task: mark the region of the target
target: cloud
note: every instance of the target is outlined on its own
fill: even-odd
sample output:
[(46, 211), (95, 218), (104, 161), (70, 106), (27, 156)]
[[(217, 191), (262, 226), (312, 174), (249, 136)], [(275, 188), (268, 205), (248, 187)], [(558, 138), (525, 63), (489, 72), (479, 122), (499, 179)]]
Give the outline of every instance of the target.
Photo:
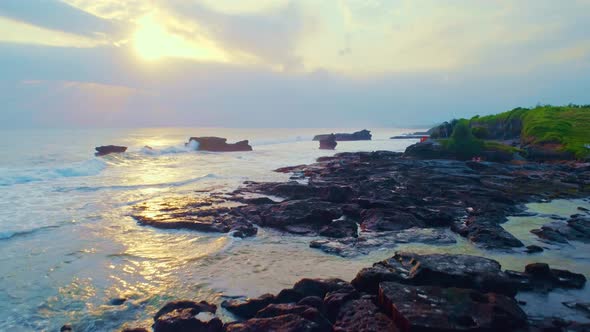
[(78, 9), (60, 1), (53, 0), (37, 1), (4, 0), (0, 2), (0, 15), (10, 18), (14, 20), (28, 23), (40, 27), (88, 37), (103, 37), (118, 38), (123, 33), (124, 27), (117, 21), (103, 19)]
[(163, 1), (159, 3), (160, 8), (180, 23), (176, 25), (178, 30), (188, 38), (197, 31), (206, 35), (225, 49), (239, 53), (245, 53), (260, 59), (262, 63), (278, 66), (288, 71), (301, 69), (303, 64), (302, 59), (295, 51), (299, 39), (304, 37), (304, 33), (309, 32), (311, 20), (305, 16), (298, 2), (292, 1), (280, 7), (272, 8), (268, 11), (260, 12), (236, 13), (218, 12), (198, 2), (177, 1)]

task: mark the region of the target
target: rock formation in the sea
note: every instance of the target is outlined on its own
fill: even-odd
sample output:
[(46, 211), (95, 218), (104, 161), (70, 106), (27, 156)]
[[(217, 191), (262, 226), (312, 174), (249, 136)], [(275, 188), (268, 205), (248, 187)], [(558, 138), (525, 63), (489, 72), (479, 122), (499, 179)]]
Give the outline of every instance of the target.
[(98, 156), (102, 156), (114, 153), (122, 153), (126, 151), (128, 147), (123, 146), (110, 145), (106, 146), (100, 146), (95, 148), (96, 152), (95, 155)]
[(337, 141), (354, 141), (367, 140), (371, 140), (372, 138), (371, 132), (365, 129), (363, 130), (352, 133), (347, 133), (325, 134), (317, 135), (312, 139), (315, 141), (320, 141), (331, 135), (335, 135), (336, 142)]
[(331, 135), (323, 136), (319, 141), (319, 147), (320, 149), (333, 150), (337, 145), (336, 136), (333, 134), (329, 134)]
[[(307, 331), (311, 332), (334, 331), (381, 331), (385, 332), (412, 331), (531, 331), (543, 330), (560, 331), (564, 328), (584, 328), (588, 325), (546, 317), (539, 322), (539, 317), (528, 317), (514, 297), (520, 291), (547, 292), (556, 287), (580, 289), (585, 286), (586, 278), (582, 275), (567, 271), (552, 269), (547, 264), (537, 263), (527, 265), (524, 272), (502, 271), (499, 262), (479, 256), (442, 254), (423, 255), (399, 251), (392, 257), (360, 271), (351, 283), (336, 278), (324, 279), (301, 279), (290, 288), (284, 289), (277, 294), (265, 294), (259, 297), (241, 300), (235, 299), (223, 301), (220, 305), (239, 320), (223, 324), (216, 314), (217, 306), (206, 302), (178, 301), (168, 303), (154, 315), (154, 332), (183, 331), (234, 332), (257, 331)], [(584, 310), (588, 305), (582, 302), (565, 304), (576, 310)]]
[(196, 144), (198, 150), (203, 151), (222, 152), (245, 151), (252, 151), (252, 148), (249, 144), (248, 140), (239, 141), (235, 143), (227, 143), (227, 138), (213, 137), (190, 137), (188, 145), (192, 144)]

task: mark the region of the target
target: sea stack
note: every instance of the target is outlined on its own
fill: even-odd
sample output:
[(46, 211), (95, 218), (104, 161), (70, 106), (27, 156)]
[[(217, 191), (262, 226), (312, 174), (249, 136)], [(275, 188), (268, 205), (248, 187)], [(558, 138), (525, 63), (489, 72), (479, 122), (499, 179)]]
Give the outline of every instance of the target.
[(331, 135), (335, 136), (335, 141), (353, 141), (368, 140), (372, 139), (371, 131), (365, 129), (363, 130), (352, 133), (347, 133), (325, 134), (317, 135), (312, 139), (315, 141), (320, 141), (330, 136)]
[(321, 138), (319, 141), (320, 144), (319, 149), (334, 150), (337, 145), (336, 137), (334, 134), (330, 134)]
[(94, 154), (97, 156), (102, 156), (107, 155), (113, 153), (122, 153), (126, 151), (128, 147), (123, 146), (109, 145), (108, 146), (104, 146), (96, 147), (95, 150), (98, 151)]
[(191, 137), (187, 145), (191, 144), (192, 141), (198, 143), (197, 150), (202, 151), (222, 152), (243, 151), (252, 151), (252, 148), (249, 144), (248, 140), (239, 141), (235, 143), (227, 143), (227, 138), (213, 137)]

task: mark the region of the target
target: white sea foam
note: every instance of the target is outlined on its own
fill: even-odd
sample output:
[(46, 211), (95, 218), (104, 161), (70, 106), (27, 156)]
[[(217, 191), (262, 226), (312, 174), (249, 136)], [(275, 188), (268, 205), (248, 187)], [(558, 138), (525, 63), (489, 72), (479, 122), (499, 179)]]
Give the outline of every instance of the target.
[(81, 162), (77, 162), (61, 167), (41, 167), (20, 169), (14, 168), (0, 168), (0, 186), (8, 186), (33, 182), (49, 180), (60, 178), (88, 176), (94, 176), (100, 174), (108, 165), (102, 160), (95, 158)]

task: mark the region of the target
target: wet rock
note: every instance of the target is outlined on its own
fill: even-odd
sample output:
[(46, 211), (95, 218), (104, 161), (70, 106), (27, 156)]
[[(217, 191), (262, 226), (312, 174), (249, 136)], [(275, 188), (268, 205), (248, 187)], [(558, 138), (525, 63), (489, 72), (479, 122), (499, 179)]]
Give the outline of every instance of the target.
[(556, 221), (544, 225), (539, 229), (530, 230), (531, 232), (540, 238), (552, 242), (563, 243), (567, 243), (570, 241), (578, 241), (586, 243), (590, 243), (590, 217), (575, 215), (566, 222)]
[(344, 291), (352, 291), (354, 290), (353, 286), (349, 283), (343, 280), (336, 278), (323, 279), (319, 279), (304, 278), (294, 284), (293, 289), (304, 297), (315, 296), (322, 298), (329, 292)]
[(313, 307), (317, 309), (321, 312), (324, 312), (324, 306), (322, 298), (321, 298), (317, 296), (308, 296), (301, 299), (301, 300), (296, 303), (299, 305), (303, 305)]
[(429, 285), (445, 287), (472, 288), (484, 292), (495, 292), (511, 296), (515, 296), (517, 289), (512, 280), (502, 271), (499, 263), (493, 260), (482, 257), (467, 255), (433, 254), (425, 255), (403, 252), (398, 252), (391, 258), (374, 264), (373, 267), (361, 270), (352, 282), (355, 288), (364, 291), (375, 294), (378, 288), (379, 283), (385, 281), (394, 281), (405, 284), (420, 285)]
[(590, 302), (580, 302), (574, 301), (572, 302), (563, 302), (563, 306), (564, 305), (569, 308), (578, 310), (582, 312), (586, 315), (590, 317)]
[(297, 315), (318, 325), (316, 331), (332, 331), (332, 325), (319, 310), (313, 307), (293, 304), (294, 303), (288, 303), (286, 304), (272, 304), (261, 310), (257, 313), (256, 318), (269, 318), (292, 314)]
[(71, 325), (70, 324), (66, 324), (64, 325), (60, 328), (60, 332), (72, 332), (73, 330)]
[(296, 229), (290, 226), (299, 226), (308, 233), (317, 233), (321, 227), (328, 225), (334, 220), (339, 218), (343, 215), (341, 209), (327, 202), (308, 200), (292, 200), (273, 205), (261, 213), (261, 218), (260, 223), (264, 226), (287, 230), (292, 232)]
[(115, 299), (111, 299), (109, 302), (110, 305), (117, 306), (124, 304), (127, 300), (126, 298), (113, 298)]
[(221, 306), (233, 314), (242, 318), (251, 318), (255, 316), (257, 312), (261, 310), (270, 304), (275, 303), (276, 299), (274, 295), (270, 294), (265, 294), (257, 298), (249, 299), (245, 301), (237, 300), (227, 300), (222, 302)]
[(484, 294), (472, 289), (452, 288), (444, 288), (433, 286), (416, 286), (404, 285), (393, 282), (382, 282), (379, 288), (379, 305), (392, 316), (394, 321), (401, 331), (464, 331), (468, 330), (495, 331), (509, 331), (527, 326), (527, 316), (513, 299), (503, 295), (490, 293)]
[(227, 139), (218, 137), (190, 137), (188, 145), (197, 143), (197, 150), (204, 151), (221, 152), (244, 151), (252, 151), (252, 148), (249, 144), (248, 140), (241, 141), (231, 144), (227, 143)]
[(214, 199), (210, 198), (202, 199), (173, 199), (157, 198), (152, 200), (148, 201), (134, 207), (134, 213), (130, 216), (141, 225), (165, 229), (186, 229), (203, 232), (215, 232), (224, 233), (233, 232), (234, 237), (246, 237), (255, 235), (257, 231), (256, 227), (242, 216), (232, 214), (232, 210), (224, 206), (218, 206), (218, 202)]
[(397, 210), (377, 209), (371, 209), (361, 212), (361, 229), (365, 231), (398, 231), (414, 227), (418, 225), (418, 222), (415, 216), (409, 213), (401, 212)]
[(114, 153), (124, 153), (127, 149), (127, 147), (123, 146), (110, 145), (106, 146), (100, 146), (95, 148), (96, 152), (95, 155), (98, 156), (103, 156)]
[(489, 249), (507, 249), (523, 247), (523, 243), (495, 222), (487, 218), (473, 217), (475, 218), (469, 218), (465, 223), (457, 222), (451, 228), (456, 232), (466, 237), (471, 241), (484, 248)]
[(343, 305), (340, 309), (334, 324), (334, 331), (341, 332), (395, 332), (399, 331), (393, 322), (388, 316), (381, 312), (377, 306), (371, 300), (365, 299), (359, 299), (350, 301)]
[(258, 318), (266, 318), (289, 314), (301, 315), (304, 312), (311, 309), (318, 310), (315, 308), (303, 305), (299, 305), (291, 303), (285, 303), (283, 304), (271, 304), (267, 306), (258, 312), (255, 317)]
[(527, 246), (525, 251), (528, 253), (536, 253), (543, 252), (543, 248), (539, 246), (535, 245), (530, 245), (528, 246)]
[(188, 300), (180, 300), (168, 303), (157, 312), (154, 316), (154, 320), (157, 320), (159, 317), (175, 310), (179, 310), (190, 309), (195, 315), (201, 312), (206, 312), (215, 313), (217, 308), (215, 304), (210, 304), (206, 301), (196, 302)]
[(319, 235), (327, 237), (336, 238), (354, 237), (358, 237), (358, 228), (356, 222), (352, 220), (344, 218), (340, 218), (321, 228), (319, 232)]
[(155, 314), (153, 328), (155, 332), (194, 332), (198, 331), (207, 332), (215, 332), (222, 331), (223, 325), (220, 319), (215, 316), (216, 306), (203, 301), (199, 302), (188, 301), (176, 301), (168, 303)]
[(316, 323), (308, 320), (298, 315), (290, 314), (268, 318), (255, 318), (240, 322), (234, 322), (225, 325), (225, 332), (260, 332), (264, 331), (297, 332), (317, 332), (330, 331), (328, 330), (322, 330), (320, 326)]
[(324, 136), (319, 139), (319, 149), (334, 150), (337, 145), (336, 136), (333, 134), (325, 136)]
[(372, 136), (368, 130), (365, 129), (363, 130), (352, 133), (345, 133), (327, 134), (317, 135), (312, 139), (315, 141), (320, 141), (320, 142), (330, 136), (334, 136), (336, 141), (352, 141), (367, 140), (371, 140)]
[(450, 152), (441, 144), (434, 140), (429, 140), (417, 143), (407, 147), (404, 153), (405, 157), (421, 159), (443, 159), (450, 158), (451, 156)]
[(513, 271), (507, 271), (512, 279), (520, 279), (521, 284), (518, 287), (522, 289), (528, 289), (551, 290), (555, 288), (573, 288), (578, 289), (583, 288), (586, 282), (586, 277), (581, 274), (571, 272), (566, 270), (556, 269), (551, 269), (548, 264), (542, 263), (533, 263), (526, 266), (524, 273), (520, 273)]
[(454, 244), (457, 241), (448, 232), (443, 229), (427, 228), (411, 228), (397, 232), (363, 232), (357, 237), (349, 237), (338, 239), (326, 239), (314, 240), (310, 242), (310, 247), (318, 249), (328, 253), (345, 257), (353, 257), (370, 253), (372, 251), (385, 248), (391, 248), (401, 243), (418, 243), (442, 245)]
[(324, 298), (324, 306), (326, 315), (330, 321), (335, 321), (336, 318), (341, 307), (347, 302), (351, 300), (358, 299), (361, 294), (354, 289), (342, 289), (337, 291), (327, 293)]
[(223, 324), (221, 320), (212, 313), (208, 312), (203, 312), (195, 313), (194, 309), (186, 308), (188, 309), (175, 309), (157, 318), (153, 326), (154, 332), (219, 332), (223, 331)]

